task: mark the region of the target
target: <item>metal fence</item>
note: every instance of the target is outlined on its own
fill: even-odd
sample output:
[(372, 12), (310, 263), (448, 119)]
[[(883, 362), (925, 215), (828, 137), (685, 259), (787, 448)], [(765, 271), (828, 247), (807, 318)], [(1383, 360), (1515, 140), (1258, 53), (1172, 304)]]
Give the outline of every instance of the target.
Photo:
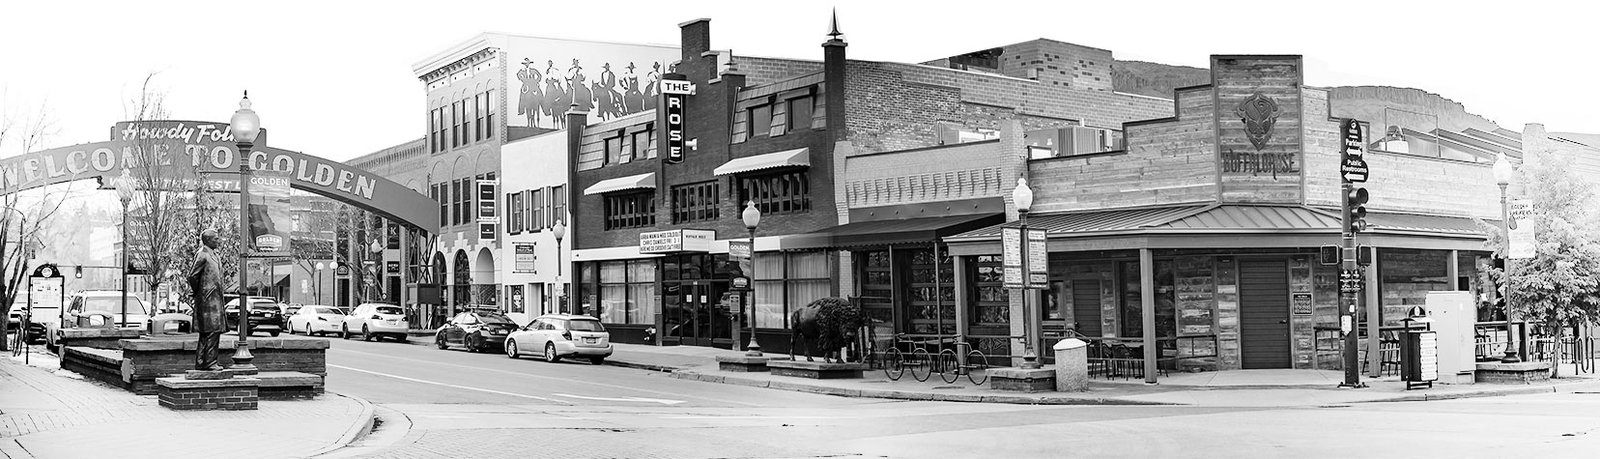
[[(1090, 378), (1116, 379), (1146, 378), (1144, 348), (1145, 342), (1143, 338), (1093, 337), (1076, 336), (1087, 342), (1088, 371)], [(1156, 365), (1158, 376), (1181, 369), (1183, 361), (1190, 360), (1200, 361), (1217, 358), (1217, 337), (1213, 334), (1169, 337), (1159, 337), (1154, 340), (1158, 350)]]

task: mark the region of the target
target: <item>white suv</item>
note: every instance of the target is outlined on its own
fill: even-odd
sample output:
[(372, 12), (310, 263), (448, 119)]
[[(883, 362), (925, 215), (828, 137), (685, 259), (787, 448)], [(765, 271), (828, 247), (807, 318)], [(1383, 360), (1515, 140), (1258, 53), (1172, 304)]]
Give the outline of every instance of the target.
[(345, 317), (341, 326), (341, 338), (348, 339), (354, 334), (362, 335), (363, 340), (370, 341), (383, 335), (387, 335), (402, 343), (406, 341), (409, 327), (402, 308), (396, 305), (380, 303), (364, 303), (357, 306), (350, 314)]

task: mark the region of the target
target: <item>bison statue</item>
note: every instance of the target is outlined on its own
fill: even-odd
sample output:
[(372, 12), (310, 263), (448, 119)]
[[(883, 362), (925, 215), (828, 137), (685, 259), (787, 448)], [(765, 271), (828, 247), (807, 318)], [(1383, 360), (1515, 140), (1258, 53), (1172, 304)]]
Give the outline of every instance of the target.
[[(791, 316), (790, 360), (795, 360), (795, 352), (804, 352), (808, 361), (813, 361), (813, 351), (817, 348), (822, 349), (825, 362), (845, 363), (838, 350), (854, 343), (859, 335), (859, 331), (864, 322), (859, 307), (846, 299), (834, 297), (829, 297), (816, 300), (794, 311)], [(800, 347), (795, 344), (803, 340), (806, 347)]]

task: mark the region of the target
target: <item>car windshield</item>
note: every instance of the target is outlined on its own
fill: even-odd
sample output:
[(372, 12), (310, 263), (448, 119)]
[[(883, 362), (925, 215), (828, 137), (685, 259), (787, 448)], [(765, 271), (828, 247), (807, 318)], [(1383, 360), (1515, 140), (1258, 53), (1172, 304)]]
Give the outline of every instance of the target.
[(319, 308), (315, 308), (315, 313), (320, 314), (337, 314), (344, 315), (343, 311), (335, 308), (325, 307), (321, 307)]
[[(120, 298), (112, 296), (107, 296), (103, 297), (88, 297), (84, 298), (84, 311), (98, 312), (119, 313), (122, 311)], [(146, 309), (142, 300), (133, 297), (129, 297), (127, 303), (128, 312), (142, 314), (146, 313)]]
[(595, 320), (571, 320), (569, 323), (569, 330), (576, 331), (587, 331), (600, 332), (605, 330), (599, 321)]
[(375, 313), (380, 314), (403, 314), (402, 309), (396, 306), (380, 306), (375, 308)]
[(501, 324), (509, 324), (516, 325), (513, 321), (506, 316), (494, 314), (480, 314), (480, 317), (484, 323)]

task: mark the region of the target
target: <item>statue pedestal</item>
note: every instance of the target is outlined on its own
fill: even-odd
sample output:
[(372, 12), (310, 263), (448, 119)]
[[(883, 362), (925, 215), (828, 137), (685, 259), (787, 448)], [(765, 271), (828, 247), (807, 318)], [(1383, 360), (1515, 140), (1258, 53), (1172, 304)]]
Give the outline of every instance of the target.
[[(185, 377), (176, 377), (156, 378), (160, 406), (176, 410), (258, 410), (258, 392), (259, 380), (254, 378), (230, 377), (220, 379), (189, 379)], [(226, 373), (224, 372), (200, 372), (204, 373)]]
[(780, 360), (771, 360), (767, 362), (767, 366), (773, 375), (789, 376), (812, 379), (858, 379), (863, 377), (863, 372), (867, 369), (867, 365), (862, 363), (832, 363)]

